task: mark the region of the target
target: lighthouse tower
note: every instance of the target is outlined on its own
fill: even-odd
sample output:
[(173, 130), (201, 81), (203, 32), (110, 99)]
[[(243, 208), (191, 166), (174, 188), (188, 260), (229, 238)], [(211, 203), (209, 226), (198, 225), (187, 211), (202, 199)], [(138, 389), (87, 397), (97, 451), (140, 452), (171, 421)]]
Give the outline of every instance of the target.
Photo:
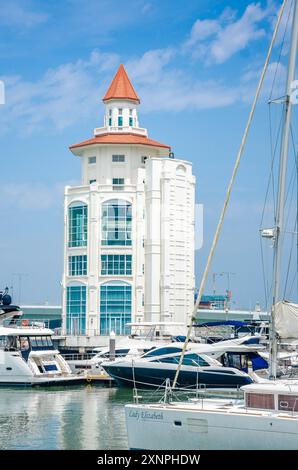
[(99, 335), (106, 337), (113, 331), (118, 335), (129, 334), (128, 322), (186, 322), (193, 306), (194, 274), (194, 198), (195, 180), (190, 162), (174, 158), (169, 145), (158, 142), (148, 137), (147, 130), (139, 126), (138, 111), (140, 100), (121, 64), (103, 99), (105, 107), (103, 127), (95, 128), (93, 137), (70, 147), (71, 152), (82, 160), (82, 181), (80, 186), (65, 187), (65, 235), (63, 289), (63, 332), (69, 339), (80, 338), (80, 344), (86, 344)]

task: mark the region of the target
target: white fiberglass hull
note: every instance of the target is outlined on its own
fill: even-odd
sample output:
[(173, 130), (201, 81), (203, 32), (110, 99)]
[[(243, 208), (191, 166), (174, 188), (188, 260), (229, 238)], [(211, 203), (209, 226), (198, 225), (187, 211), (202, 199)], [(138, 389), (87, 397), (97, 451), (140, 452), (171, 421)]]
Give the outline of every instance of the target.
[(172, 405), (126, 405), (125, 409), (129, 448), (147, 450), (277, 450), (298, 450), (298, 416), (269, 413), (265, 415), (257, 412), (248, 414), (241, 412), (221, 412), (217, 409), (186, 409)]
[[(63, 359), (57, 351), (43, 351), (39, 353), (35, 352), (34, 355), (30, 355), (26, 362), (18, 351), (0, 351), (0, 386), (11, 386), (18, 385), (22, 386), (51, 385), (65, 385), (81, 383), (85, 382), (85, 377), (72, 374), (70, 369)], [(43, 371), (42, 373), (39, 371), (38, 366), (49, 364), (55, 367), (55, 371), (47, 373)]]

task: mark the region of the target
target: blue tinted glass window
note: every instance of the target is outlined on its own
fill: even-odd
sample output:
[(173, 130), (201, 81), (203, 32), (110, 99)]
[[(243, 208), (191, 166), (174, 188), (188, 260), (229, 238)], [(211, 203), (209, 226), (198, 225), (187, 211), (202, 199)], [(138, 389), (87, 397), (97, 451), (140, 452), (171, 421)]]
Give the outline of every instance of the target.
[(103, 203), (102, 208), (102, 245), (121, 246), (130, 246), (132, 243), (131, 239), (132, 229), (132, 207), (130, 203), (122, 200), (118, 200), (114, 199)]
[(81, 335), (85, 334), (86, 322), (86, 286), (79, 285), (77, 286), (73, 286), (67, 287), (66, 298), (66, 330), (67, 334), (74, 335)]
[(151, 351), (142, 356), (143, 357), (149, 357), (162, 355), (171, 354), (178, 352), (181, 352), (182, 350), (181, 348), (173, 347), (165, 347), (163, 348), (158, 348)]
[(132, 255), (101, 255), (101, 275), (132, 275)]
[(132, 307), (131, 292), (131, 286), (127, 284), (105, 284), (100, 287), (100, 332), (104, 335), (109, 335), (112, 330), (118, 335), (125, 335), (129, 334), (129, 329), (124, 325), (131, 322), (131, 311)]
[(68, 272), (69, 276), (76, 276), (87, 275), (87, 255), (80, 255), (76, 256), (69, 256), (68, 259)]
[(76, 205), (76, 204), (69, 207), (68, 212), (68, 243), (69, 247), (73, 247), (86, 246), (87, 244), (87, 227), (88, 219), (87, 210), (87, 205)]

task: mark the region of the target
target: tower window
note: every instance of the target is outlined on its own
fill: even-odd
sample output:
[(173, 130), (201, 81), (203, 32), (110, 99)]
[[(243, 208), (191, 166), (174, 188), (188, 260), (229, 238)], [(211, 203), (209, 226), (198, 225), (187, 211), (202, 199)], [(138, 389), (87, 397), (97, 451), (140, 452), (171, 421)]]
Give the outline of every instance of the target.
[(112, 162), (115, 163), (124, 163), (125, 161), (125, 155), (112, 155)]
[(91, 164), (95, 164), (96, 162), (96, 156), (90, 156), (92, 157), (88, 157), (88, 163)]
[(87, 256), (85, 255), (79, 255), (77, 256), (69, 256), (68, 259), (68, 268), (69, 276), (82, 276), (87, 275)]
[(121, 127), (123, 126), (123, 120), (122, 116), (118, 116), (118, 126)]
[(109, 122), (109, 126), (112, 126), (112, 118), (110, 117), (108, 121)]
[(119, 191), (123, 191), (124, 190), (124, 186), (125, 182), (124, 178), (113, 178), (113, 190)]
[(119, 108), (118, 111), (119, 116), (122, 116), (122, 108)]
[(90, 179), (89, 182), (90, 186), (91, 184), (96, 182), (96, 179)]
[(112, 115), (112, 111), (113, 110), (109, 109), (109, 114), (110, 118)]
[(109, 335), (112, 330), (118, 335), (129, 335), (129, 328), (125, 325), (131, 322), (132, 306), (132, 289), (131, 285), (119, 281), (111, 283), (106, 283), (100, 286), (100, 333), (103, 335)]
[(128, 201), (113, 199), (102, 204), (102, 232), (101, 243), (102, 245), (125, 246), (130, 246), (132, 243), (131, 235), (132, 229), (131, 230), (132, 220), (132, 208), (131, 203), (127, 202)]
[(86, 204), (80, 203), (73, 203), (68, 210), (68, 246), (72, 247), (87, 246), (87, 236), (88, 214), (88, 209)]
[(131, 117), (129, 117), (129, 126), (133, 126), (133, 118)]
[(86, 331), (86, 286), (82, 285), (73, 286), (67, 287), (66, 298), (66, 330), (67, 334), (74, 335), (84, 335)]
[(101, 255), (101, 275), (132, 275), (132, 255)]

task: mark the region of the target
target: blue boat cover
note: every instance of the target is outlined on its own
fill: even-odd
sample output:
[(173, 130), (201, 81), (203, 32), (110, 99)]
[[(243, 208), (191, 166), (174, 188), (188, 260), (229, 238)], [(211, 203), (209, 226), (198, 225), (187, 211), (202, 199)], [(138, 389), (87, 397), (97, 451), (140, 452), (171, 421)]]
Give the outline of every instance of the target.
[(240, 327), (247, 326), (247, 323), (245, 322), (233, 320), (229, 320), (231, 321), (214, 321), (197, 324), (192, 325), (195, 327), (204, 327), (223, 326), (231, 326)]

